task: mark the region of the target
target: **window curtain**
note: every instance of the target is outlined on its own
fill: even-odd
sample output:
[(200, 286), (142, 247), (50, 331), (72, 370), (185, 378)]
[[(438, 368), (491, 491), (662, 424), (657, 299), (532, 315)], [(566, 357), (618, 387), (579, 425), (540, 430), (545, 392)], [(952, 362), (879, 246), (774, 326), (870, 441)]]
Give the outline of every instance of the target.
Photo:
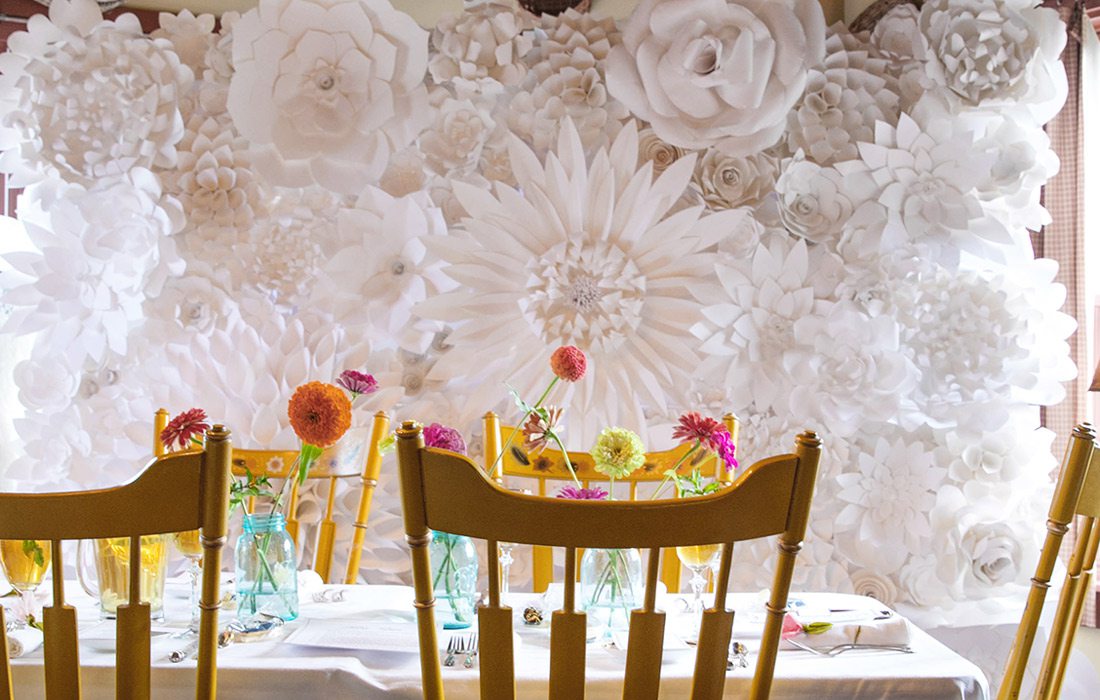
[[(1054, 449), (1057, 455), (1063, 454), (1074, 425), (1087, 417), (1089, 384), (1094, 363), (1090, 355), (1089, 340), (1092, 326), (1093, 300), (1089, 293), (1085, 271), (1086, 251), (1085, 175), (1084, 170), (1086, 144), (1083, 115), (1086, 103), (1083, 88), (1089, 85), (1082, 75), (1096, 48), (1096, 37), (1085, 11), (1083, 0), (1052, 0), (1043, 4), (1056, 8), (1067, 25), (1068, 39), (1062, 58), (1068, 78), (1068, 98), (1063, 110), (1046, 128), (1061, 164), (1059, 172), (1043, 190), (1043, 203), (1051, 213), (1052, 223), (1031, 236), (1036, 255), (1051, 258), (1059, 263), (1058, 281), (1066, 287), (1067, 297), (1063, 311), (1078, 320), (1078, 330), (1069, 340), (1071, 356), (1079, 370), (1077, 379), (1066, 384), (1066, 398), (1059, 404), (1042, 409), (1042, 423), (1056, 434)], [(1095, 596), (1089, 596), (1083, 616), (1083, 624), (1093, 627), (1097, 626)], [(1075, 531), (1071, 531), (1063, 545), (1063, 553), (1067, 558), (1075, 542)]]

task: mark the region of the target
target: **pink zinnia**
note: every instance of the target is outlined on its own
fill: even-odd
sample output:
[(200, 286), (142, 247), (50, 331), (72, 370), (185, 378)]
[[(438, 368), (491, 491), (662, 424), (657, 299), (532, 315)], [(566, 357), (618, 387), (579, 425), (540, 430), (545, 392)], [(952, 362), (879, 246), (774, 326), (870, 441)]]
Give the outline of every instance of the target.
[(467, 455), (467, 446), (462, 436), (458, 430), (437, 423), (433, 423), (423, 429), (423, 437), (426, 446), (452, 451), (463, 455)]
[(375, 392), (378, 388), (378, 383), (372, 375), (354, 370), (344, 370), (336, 380), (337, 384), (350, 392), (355, 396), (369, 394)]
[(561, 346), (551, 355), (550, 362), (552, 370), (557, 377), (568, 382), (576, 382), (585, 375), (587, 362), (584, 353), (578, 348), (574, 346)]
[(163, 445), (170, 451), (176, 446), (182, 449), (188, 447), (194, 437), (201, 435), (211, 427), (207, 422), (207, 417), (203, 409), (193, 408), (183, 412), (171, 419), (161, 433), (160, 438)]
[(674, 440), (678, 440), (682, 443), (689, 443), (698, 441), (709, 447), (715, 432), (719, 430), (725, 430), (724, 426), (718, 421), (709, 417), (703, 417), (697, 412), (688, 412), (681, 416), (672, 436)]
[(556, 495), (557, 498), (561, 498), (575, 500), (606, 500), (610, 493), (599, 487), (584, 488), (573, 485), (567, 485), (562, 487)]

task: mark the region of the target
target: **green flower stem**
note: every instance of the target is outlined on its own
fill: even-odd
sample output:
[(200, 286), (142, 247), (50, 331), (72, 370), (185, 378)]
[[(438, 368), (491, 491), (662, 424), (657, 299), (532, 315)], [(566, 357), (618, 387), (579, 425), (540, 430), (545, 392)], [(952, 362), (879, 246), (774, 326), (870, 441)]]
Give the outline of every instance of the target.
[[(261, 547), (257, 549), (257, 553), (260, 563), (260, 574), (253, 586), (252, 592), (248, 596), (250, 604), (250, 610), (254, 615), (257, 609), (256, 602), (256, 598), (262, 585), (265, 573), (272, 584), (273, 593), (278, 591), (278, 586), (272, 571), (266, 557), (266, 548), (270, 539), (270, 532), (264, 534)], [(256, 535), (254, 539), (261, 540), (260, 536)]]
[(575, 484), (578, 488), (582, 488), (582, 484), (577, 476), (574, 468), (569, 457), (568, 452), (560, 439), (555, 432), (548, 432), (547, 434), (554, 442), (558, 447), (561, 453), (566, 466)]
[(665, 478), (651, 497), (650, 500), (655, 500), (660, 494), (676, 472), (682, 463), (700, 447), (701, 441), (697, 439), (694, 444), (674, 465), (671, 469), (666, 472)]
[(463, 614), (459, 611), (456, 601), (456, 597), (452, 583), (452, 579), (458, 571), (454, 561), (453, 554), (454, 540), (452, 535), (444, 533), (444, 541), (445, 553), (440, 565), (433, 578), (433, 587), (442, 574), (446, 594), (453, 613), (458, 621), (465, 622)]
[(488, 471), (488, 476), (493, 477), (497, 465), (502, 458), (505, 451), (509, 448), (518, 432), (521, 430), (523, 425), (534, 410), (540, 407), (547, 398), (553, 389), (559, 381), (559, 377), (555, 376), (537, 401), (513, 429)]
[[(619, 601), (627, 615), (629, 620), (630, 609), (622, 592), (624, 587), (620, 577), (620, 569), (625, 570), (627, 566), (622, 549), (608, 549), (607, 552), (609, 559), (606, 565), (599, 575), (592, 595), (589, 600), (589, 606), (597, 604), (605, 588), (610, 586), (610, 597), (612, 601)], [(627, 575), (627, 583), (630, 587), (630, 598), (634, 599), (634, 593), (632, 585)]]

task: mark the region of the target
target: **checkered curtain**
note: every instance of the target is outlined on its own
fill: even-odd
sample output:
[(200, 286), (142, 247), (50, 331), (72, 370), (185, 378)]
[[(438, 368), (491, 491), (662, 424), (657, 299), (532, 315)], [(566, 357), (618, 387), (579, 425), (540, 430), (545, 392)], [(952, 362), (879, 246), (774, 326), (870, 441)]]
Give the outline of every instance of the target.
[[(1052, 223), (1032, 236), (1036, 255), (1051, 258), (1059, 263), (1058, 281), (1067, 287), (1067, 298), (1063, 311), (1078, 320), (1078, 330), (1069, 340), (1071, 356), (1079, 370), (1078, 378), (1066, 384), (1066, 399), (1059, 404), (1042, 409), (1042, 423), (1056, 434), (1055, 455), (1062, 455), (1074, 425), (1085, 418), (1087, 407), (1087, 390), (1092, 368), (1088, 351), (1088, 340), (1091, 327), (1092, 305), (1086, 294), (1085, 265), (1084, 184), (1084, 125), (1082, 117), (1081, 42), (1082, 21), (1085, 16), (1083, 0), (1057, 0), (1043, 4), (1057, 8), (1067, 25), (1068, 39), (1062, 59), (1066, 69), (1069, 89), (1065, 107), (1047, 127), (1052, 147), (1060, 159), (1060, 170), (1044, 189), (1043, 200), (1052, 217)], [(1083, 624), (1093, 627), (1097, 626), (1095, 599), (1090, 595), (1083, 616)], [(1063, 554), (1067, 559), (1076, 541), (1072, 530), (1063, 545)]]

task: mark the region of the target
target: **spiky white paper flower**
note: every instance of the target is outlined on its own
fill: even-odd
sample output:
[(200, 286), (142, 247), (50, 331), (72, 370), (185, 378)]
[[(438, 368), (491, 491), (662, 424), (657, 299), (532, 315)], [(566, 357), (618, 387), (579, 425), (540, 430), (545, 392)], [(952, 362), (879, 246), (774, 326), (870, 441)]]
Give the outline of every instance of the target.
[(169, 167), (175, 164), (176, 146), (184, 130), (178, 102), (193, 80), (192, 73), (179, 59), (168, 40), (146, 38), (136, 17), (127, 13), (112, 21), (97, 22), (98, 10), (74, 17), (66, 4), (60, 3), (49, 12), (53, 22), (38, 14), (28, 25), (28, 31), (11, 36), (6, 53), (0, 55), (0, 113), (6, 116), (0, 124), (0, 170), (12, 174), (11, 186), (22, 186), (46, 177), (58, 177), (68, 182), (90, 186), (104, 178), (120, 177), (134, 168)]
[[(746, 155), (771, 146), (782, 136), (786, 115), (805, 89), (808, 69), (824, 57), (824, 21), (820, 5), (810, 0), (784, 0), (764, 3), (759, 0), (685, 0), (674, 4), (646, 0), (637, 7), (623, 28), (623, 44), (613, 49), (606, 62), (610, 93), (627, 105), (634, 115), (649, 122), (663, 140), (688, 149), (715, 146), (732, 155)], [(768, 56), (768, 60), (751, 60), (753, 56)]]
[(339, 193), (353, 194), (380, 177), (391, 154), (411, 143), (430, 118), (423, 80), (427, 64), (427, 33), (408, 15), (394, 9), (387, 0), (262, 0), (260, 7), (243, 15), (234, 25), (233, 54), (235, 73), (229, 86), (228, 109), (238, 130), (258, 148), (255, 165), (281, 185), (304, 186), (314, 182)]
[(603, 425), (621, 424), (644, 430), (643, 404), (662, 409), (670, 388), (684, 385), (695, 363), (688, 330), (699, 317), (699, 304), (683, 293), (699, 294), (710, 287), (700, 272), (711, 269), (712, 257), (703, 251), (710, 241), (720, 239), (727, 217), (720, 214), (701, 217), (699, 208), (666, 216), (687, 185), (695, 159), (679, 160), (654, 182), (650, 165), (638, 167), (638, 134), (634, 125), (626, 125), (609, 150), (599, 149), (588, 163), (576, 130), (567, 121), (556, 149), (542, 163), (523, 143), (514, 140), (511, 149), (519, 190), (498, 186), (495, 194), (455, 183), (455, 192), (471, 217), (464, 222), (465, 231), (432, 240), (430, 245), (449, 266), (446, 271), (462, 288), (422, 302), (417, 314), (456, 325), (448, 342), (454, 346), (433, 369), (466, 379), (472, 405), (485, 407), (498, 401), (503, 380), (527, 393), (545, 381), (549, 353), (560, 344), (577, 345), (589, 355), (589, 373), (573, 387), (568, 436), (586, 445)]

